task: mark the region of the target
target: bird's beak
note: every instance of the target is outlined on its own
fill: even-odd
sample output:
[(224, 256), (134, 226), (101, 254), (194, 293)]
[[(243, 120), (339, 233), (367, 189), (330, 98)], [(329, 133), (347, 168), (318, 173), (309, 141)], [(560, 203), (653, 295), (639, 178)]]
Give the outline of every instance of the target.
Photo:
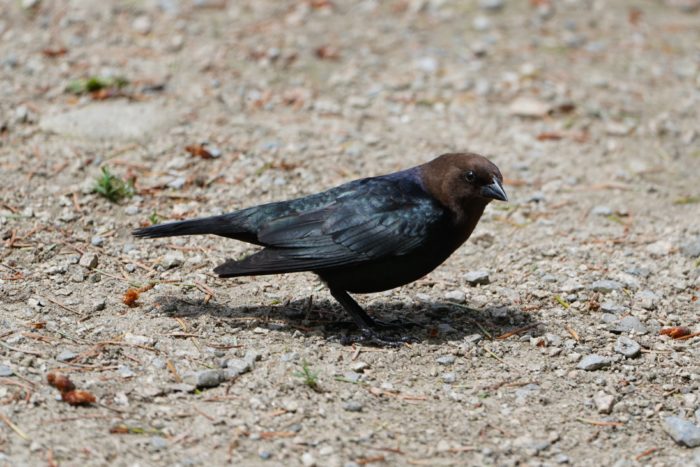
[(499, 180), (495, 178), (491, 184), (483, 186), (481, 190), (481, 195), (486, 198), (504, 201), (508, 200), (507, 196)]

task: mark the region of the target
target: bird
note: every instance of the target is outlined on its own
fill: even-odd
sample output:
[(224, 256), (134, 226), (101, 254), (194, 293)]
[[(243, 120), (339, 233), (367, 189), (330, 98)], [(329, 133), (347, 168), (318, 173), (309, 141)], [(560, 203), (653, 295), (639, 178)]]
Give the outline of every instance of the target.
[(426, 163), (390, 174), (354, 180), (322, 192), (294, 199), (255, 206), (220, 215), (161, 224), (136, 229), (132, 232), (135, 237), (148, 238), (211, 234), (264, 247), (241, 260), (228, 259), (213, 270), (222, 278), (312, 271), (325, 283), (331, 294), (346, 311), (360, 330), (359, 340), (389, 346), (406, 340), (385, 337), (377, 331), (393, 325), (372, 319), (350, 294), (374, 293), (395, 288), (420, 279), (440, 265), (470, 237), (488, 204), (493, 200), (508, 201), (500, 169), (488, 159), (476, 153), (462, 152), (443, 154)]

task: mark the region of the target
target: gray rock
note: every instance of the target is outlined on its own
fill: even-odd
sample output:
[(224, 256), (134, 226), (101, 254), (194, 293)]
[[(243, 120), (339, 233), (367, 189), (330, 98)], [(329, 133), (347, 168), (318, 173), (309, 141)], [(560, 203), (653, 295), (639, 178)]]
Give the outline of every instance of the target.
[(446, 300), (452, 301), (454, 302), (461, 303), (465, 302), (466, 298), (466, 297), (465, 293), (460, 290), (452, 290), (454, 291), (450, 291), (446, 292), (444, 296)]
[(370, 365), (365, 362), (361, 361), (359, 361), (351, 364), (350, 369), (351, 367), (351, 370), (357, 373), (363, 373), (365, 370), (370, 368)]
[(150, 438), (150, 446), (152, 450), (158, 451), (164, 449), (168, 447), (169, 443), (166, 439), (160, 436), (154, 436)]
[(579, 282), (575, 280), (571, 279), (565, 282), (561, 287), (561, 291), (565, 293), (572, 293), (580, 291), (584, 289), (584, 286)]
[(262, 357), (260, 354), (255, 351), (251, 350), (247, 350), (243, 358), (249, 365), (251, 369), (252, 370), (255, 366), (255, 362), (260, 361)]
[(474, 18), (472, 22), (473, 28), (477, 31), (484, 31), (488, 30), (491, 26), (491, 20), (485, 16), (479, 15)]
[(479, 6), (483, 9), (493, 11), (497, 11), (502, 9), (504, 5), (504, 0), (479, 0)]
[(588, 371), (592, 371), (600, 369), (609, 366), (611, 362), (608, 358), (595, 354), (591, 354), (582, 358), (578, 363), (577, 368)]
[(448, 384), (452, 384), (456, 381), (456, 377), (455, 373), (449, 372), (451, 373), (445, 373), (442, 375), (442, 379), (444, 383)]
[(593, 400), (599, 413), (604, 414), (610, 414), (612, 410), (615, 401), (615, 397), (602, 391), (600, 391), (594, 396)]
[(450, 324), (446, 323), (439, 323), (437, 326), (438, 333), (441, 335), (444, 335), (456, 332), (456, 329), (451, 326)]
[(633, 358), (639, 355), (641, 351), (641, 346), (634, 340), (628, 337), (624, 336), (620, 336), (617, 340), (614, 346), (614, 350), (618, 353), (623, 355), (628, 358)]
[(106, 307), (106, 299), (104, 298), (99, 298), (92, 302), (92, 304), (91, 311), (95, 312), (104, 310)]
[(700, 236), (698, 236), (692, 239), (685, 243), (681, 247), (681, 252), (686, 256), (693, 258), (700, 257)]
[(132, 29), (139, 34), (146, 35), (151, 32), (152, 26), (152, 22), (150, 18), (146, 15), (140, 15), (133, 20), (132, 25)]
[(91, 244), (94, 246), (99, 247), (103, 246), (104, 242), (104, 240), (102, 237), (98, 236), (93, 236), (91, 239)]
[(663, 419), (663, 428), (673, 439), (678, 444), (687, 447), (692, 448), (700, 446), (700, 427), (685, 419), (677, 416), (668, 416)]
[(232, 378), (251, 371), (252, 367), (251, 363), (243, 359), (230, 359), (225, 362), (225, 366), (227, 370), (226, 374), (228, 378)]
[(613, 214), (613, 213), (612, 209), (606, 206), (597, 206), (592, 209), (591, 213), (595, 215), (602, 216), (609, 216)]
[(600, 310), (604, 312), (610, 313), (619, 314), (625, 311), (625, 307), (621, 305), (611, 301), (604, 301), (600, 306)]
[(204, 370), (186, 373), (183, 377), (183, 382), (187, 384), (196, 386), (198, 388), (208, 388), (215, 387), (225, 380), (226, 374), (221, 370), (212, 370), (208, 369)]
[(436, 360), (437, 363), (443, 365), (449, 365), (453, 364), (456, 360), (456, 357), (453, 355), (443, 355), (445, 356), (438, 357)]
[(665, 240), (661, 240), (650, 244), (646, 246), (646, 250), (653, 256), (658, 257), (663, 257), (667, 256), (672, 252), (674, 248), (673, 244)]
[(632, 315), (628, 315), (619, 320), (617, 323), (613, 323), (610, 328), (611, 332), (618, 333), (634, 332), (641, 335), (646, 334), (648, 331), (646, 327), (639, 319)]
[(135, 335), (131, 333), (124, 333), (124, 342), (131, 345), (136, 345), (151, 346), (155, 343), (154, 339), (145, 336), (139, 335)]
[(91, 140), (120, 140), (125, 141), (146, 139), (154, 135), (159, 135), (177, 119), (178, 112), (163, 107), (154, 102), (142, 103), (136, 103), (121, 101), (91, 103), (81, 108), (63, 113), (42, 118), (39, 125), (41, 130), (55, 133), (65, 136)]
[(90, 269), (94, 269), (98, 264), (98, 256), (93, 253), (87, 253), (82, 255), (79, 262), (80, 266)]
[(14, 372), (10, 366), (2, 364), (0, 364), (0, 377), (9, 377), (14, 375)]
[(56, 360), (63, 362), (66, 362), (71, 361), (76, 358), (78, 354), (69, 350), (63, 350), (56, 356)]
[(134, 376), (134, 373), (129, 366), (125, 365), (121, 365), (117, 370), (119, 374), (122, 378), (130, 378)]
[(347, 401), (343, 406), (344, 411), (354, 412), (361, 412), (363, 408), (363, 405), (359, 402), (351, 400)]
[(641, 307), (648, 310), (655, 310), (658, 304), (659, 298), (653, 291), (649, 290), (643, 290), (636, 293), (634, 297), (636, 301), (638, 301)]
[(590, 289), (597, 292), (605, 293), (609, 293), (614, 291), (618, 291), (622, 289), (622, 284), (616, 281), (610, 280), (599, 280), (592, 283)]
[(343, 374), (343, 378), (351, 382), (355, 383), (359, 382), (362, 378), (362, 374), (354, 372), (347, 372)]
[(317, 464), (315, 457), (309, 452), (305, 452), (302, 456), (301, 458), (302, 464), (304, 467), (315, 467)]
[(295, 361), (299, 359), (299, 354), (296, 352), (290, 352), (283, 354), (279, 357), (282, 362), (290, 362)]
[(464, 275), (464, 279), (472, 286), (479, 285), (485, 285), (490, 283), (489, 271), (479, 270), (477, 271), (472, 271), (468, 272)]
[(170, 252), (170, 253), (166, 254), (161, 264), (165, 269), (171, 269), (179, 266), (184, 263), (184, 254), (180, 251)]

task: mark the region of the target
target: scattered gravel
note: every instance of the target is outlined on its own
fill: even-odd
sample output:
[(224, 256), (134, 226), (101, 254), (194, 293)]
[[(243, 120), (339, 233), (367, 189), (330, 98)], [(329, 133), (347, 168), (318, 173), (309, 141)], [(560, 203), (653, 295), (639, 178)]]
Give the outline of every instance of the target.
[[(117, 2), (0, 1), (0, 200), (0, 398), (3, 414), (30, 442), (0, 420), (0, 464), (257, 465), (359, 466), (381, 457), (384, 464), (555, 465), (695, 465), (698, 449), (681, 448), (665, 431), (665, 416), (699, 425), (699, 336), (679, 341), (658, 331), (676, 325), (698, 332), (700, 229), (696, 213), (700, 108), (696, 16), (663, 1), (621, 2), (474, 2), (473, 8), (457, 0), (255, 2), (214, 0)], [(440, 152), (469, 149), (488, 155), (503, 172), (509, 203), (490, 203), (469, 241), (432, 273), (403, 288), (355, 297), (373, 318), (417, 324), (385, 332), (392, 336), (413, 335), (415, 342), (398, 348), (341, 345), (358, 330), (312, 273), (219, 279), (211, 270), (222, 261), (255, 252), (257, 247), (214, 235), (144, 240), (129, 235), (138, 226), (208, 215), (312, 193), (364, 175), (374, 176), (425, 162)], [(84, 407), (67, 405), (46, 381), (48, 371), (64, 370), (79, 389), (91, 392), (100, 403)], [(93, 191), (104, 166), (119, 179), (134, 180), (134, 195), (113, 203)], [(123, 78), (124, 85), (86, 93), (82, 86)], [(133, 308), (123, 302), (128, 288), (142, 289)], [(658, 32), (671, 30), (673, 47), (659, 47)], [(80, 358), (56, 360), (63, 351)], [(352, 400), (362, 411), (345, 410)]]

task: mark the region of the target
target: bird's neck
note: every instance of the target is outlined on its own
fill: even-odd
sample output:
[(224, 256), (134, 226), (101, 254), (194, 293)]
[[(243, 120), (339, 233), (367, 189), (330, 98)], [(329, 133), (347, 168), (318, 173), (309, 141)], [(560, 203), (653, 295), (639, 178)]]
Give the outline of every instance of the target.
[(456, 248), (466, 241), (474, 230), (482, 215), (488, 202), (484, 202), (473, 200), (466, 205), (451, 207), (453, 218), (453, 225), (455, 232), (455, 239), (457, 243)]

